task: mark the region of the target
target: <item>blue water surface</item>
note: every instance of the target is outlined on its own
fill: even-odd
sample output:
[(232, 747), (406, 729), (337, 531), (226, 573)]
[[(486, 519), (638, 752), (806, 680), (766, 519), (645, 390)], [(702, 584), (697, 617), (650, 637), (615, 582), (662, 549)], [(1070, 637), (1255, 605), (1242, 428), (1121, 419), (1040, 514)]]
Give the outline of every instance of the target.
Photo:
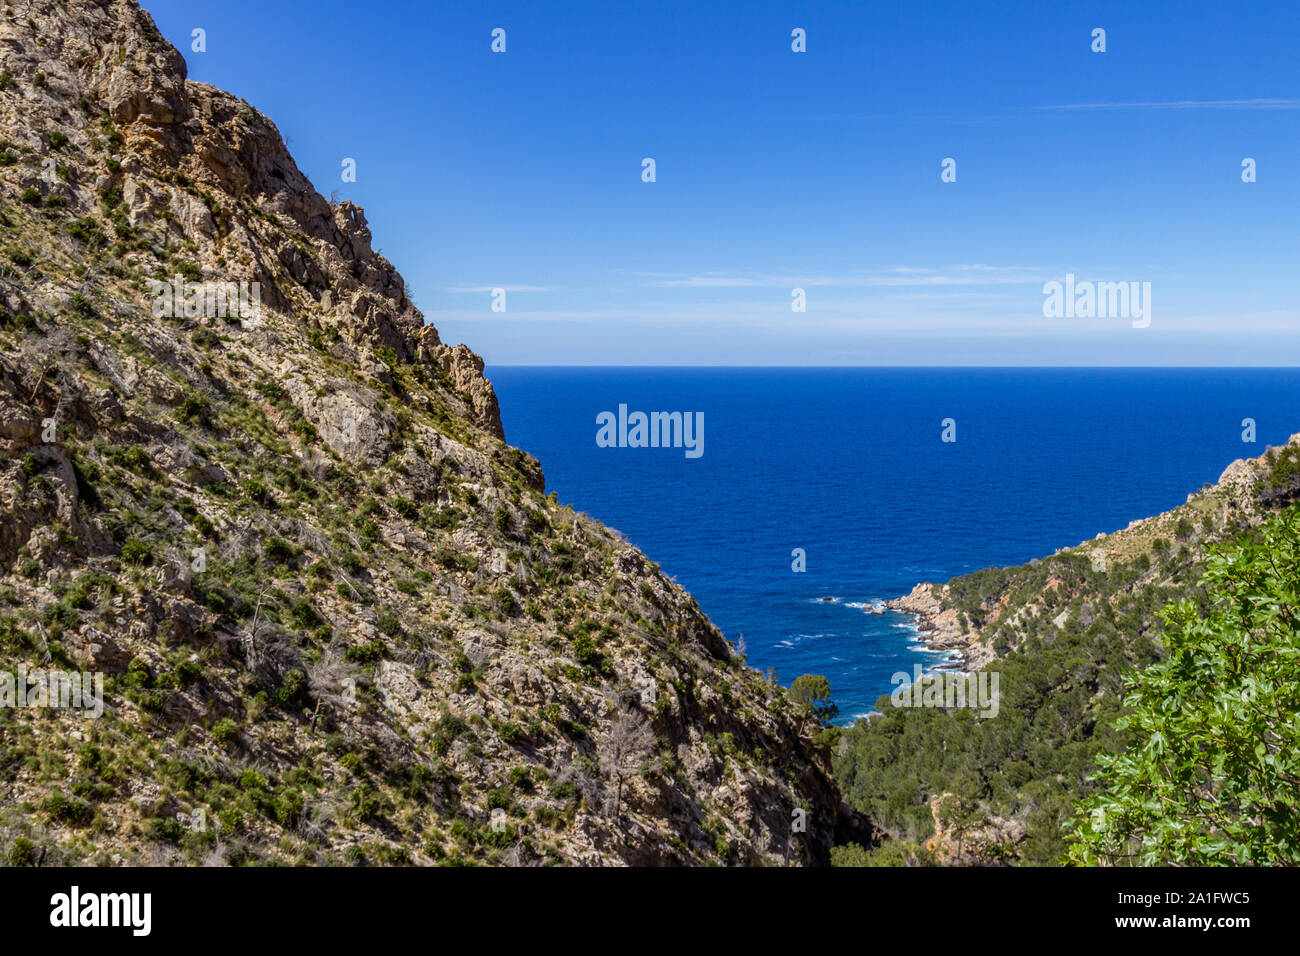
[[(938, 581), (991, 565), (1018, 564), (1178, 505), (1237, 458), (1256, 456), (1300, 429), (1300, 369), (567, 368), (513, 366), (486, 370), (498, 391), (507, 440), (538, 457), (559, 500), (619, 530), (690, 591), (731, 641), (743, 638), (751, 666), (776, 670), (783, 684), (806, 672), (827, 675), (844, 723), (869, 712), (880, 695), (892, 691), (891, 674), (942, 661), (919, 650), (906, 616), (866, 614), (864, 604), (905, 593), (920, 581)], [(704, 412), (704, 454), (691, 460), (682, 448), (603, 448), (597, 446), (597, 414), (624, 404), (632, 411)], [(1242, 443), (1245, 418), (1257, 421), (1257, 444)], [(956, 443), (941, 442), (942, 420), (955, 419)], [(796, 547), (806, 552), (806, 573), (791, 570)]]

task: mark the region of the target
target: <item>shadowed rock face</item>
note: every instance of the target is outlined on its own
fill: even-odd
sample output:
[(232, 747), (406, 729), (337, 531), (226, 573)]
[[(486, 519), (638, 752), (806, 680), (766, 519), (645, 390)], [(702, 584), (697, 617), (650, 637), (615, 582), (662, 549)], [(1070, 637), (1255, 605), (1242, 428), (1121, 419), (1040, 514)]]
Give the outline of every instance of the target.
[[(496, 398), (473, 351), (444, 345), (407, 297), (402, 277), (374, 249), (362, 209), (322, 198), (297, 168), (272, 123), (242, 100), (185, 78), (185, 63), (134, 2), (36, 2), (0, 23), (0, 581), (0, 643), (7, 663), (107, 672), (105, 716), (14, 708), (0, 725), (12, 762), (0, 825), (0, 853), (24, 838), (51, 863), (220, 862), (785, 863), (824, 863), (835, 834), (862, 824), (843, 811), (812, 721), (774, 684), (747, 668), (691, 598), (617, 534), (547, 497), (539, 463), (504, 442)], [(213, 288), (257, 290), (254, 309), (213, 312)], [(807, 809), (807, 832), (790, 827), (797, 808)]]

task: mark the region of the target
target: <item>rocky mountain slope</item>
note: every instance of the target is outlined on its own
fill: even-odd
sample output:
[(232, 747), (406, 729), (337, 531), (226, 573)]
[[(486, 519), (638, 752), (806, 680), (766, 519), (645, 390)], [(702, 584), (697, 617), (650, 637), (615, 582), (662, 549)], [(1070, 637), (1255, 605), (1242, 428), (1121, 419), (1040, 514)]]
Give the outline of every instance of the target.
[(1056, 863), (1062, 858), (1062, 828), (1074, 800), (1091, 790), (1097, 752), (1120, 752), (1128, 740), (1113, 724), (1120, 714), (1122, 672), (1144, 667), (1163, 657), (1159, 609), (1179, 598), (1205, 602), (1201, 579), (1208, 547), (1254, 534), (1260, 525), (1300, 499), (1300, 434), (1283, 446), (1228, 465), (1218, 481), (1191, 494), (1179, 507), (1018, 567), (985, 569), (942, 584), (923, 583), (889, 606), (915, 614), (931, 646), (960, 652), (968, 669), (999, 672), (1002, 705), (996, 717), (979, 721), (972, 712), (939, 708), (895, 708), (882, 697), (880, 718), (860, 722), (840, 738), (835, 761), (836, 777), (851, 802), (895, 839), (878, 853), (845, 857), (850, 862)]
[(408, 298), (402, 277), (374, 249), (362, 209), (322, 198), (296, 167), (273, 123), (242, 100), (187, 78), (184, 60), (131, 0), (36, 0), (6, 5), (0, 23), (0, 631), (5, 667), (105, 673), (103, 716), (50, 707), (0, 707), (0, 851), (10, 863), (388, 863), (777, 864), (826, 862), (837, 825), (850, 827), (808, 714), (741, 660), (689, 596), (614, 532), (554, 501), (536, 460), (504, 443), (495, 395), (472, 351), (443, 344)]

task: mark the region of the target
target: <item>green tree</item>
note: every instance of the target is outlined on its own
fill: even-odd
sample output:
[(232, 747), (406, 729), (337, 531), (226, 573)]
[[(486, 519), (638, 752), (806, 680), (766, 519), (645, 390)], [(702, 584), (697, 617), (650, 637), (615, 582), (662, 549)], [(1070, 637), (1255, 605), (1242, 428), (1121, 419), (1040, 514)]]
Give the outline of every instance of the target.
[(988, 825), (989, 821), (976, 802), (958, 794), (948, 793), (941, 798), (937, 808), (937, 817), (948, 832), (949, 836), (956, 841), (956, 852), (953, 862), (962, 863), (966, 839)]
[(790, 689), (792, 698), (800, 704), (811, 709), (823, 726), (828, 725), (839, 712), (838, 706), (830, 700), (831, 688), (828, 680), (824, 675), (804, 674), (794, 680)]
[(869, 849), (853, 842), (831, 848), (831, 865), (835, 867), (899, 867), (938, 866), (940, 862), (934, 853), (922, 845), (886, 838), (879, 846)]
[(1210, 601), (1207, 609), (1183, 599), (1162, 611), (1167, 660), (1125, 677), (1127, 713), (1116, 725), (1134, 731), (1133, 743), (1120, 755), (1098, 755), (1100, 792), (1079, 803), (1069, 827), (1069, 858), (1076, 863), (1228, 865), (1300, 864), (1300, 665), (1300, 511), (1294, 508), (1263, 526), (1255, 539), (1212, 551), (1204, 577)]

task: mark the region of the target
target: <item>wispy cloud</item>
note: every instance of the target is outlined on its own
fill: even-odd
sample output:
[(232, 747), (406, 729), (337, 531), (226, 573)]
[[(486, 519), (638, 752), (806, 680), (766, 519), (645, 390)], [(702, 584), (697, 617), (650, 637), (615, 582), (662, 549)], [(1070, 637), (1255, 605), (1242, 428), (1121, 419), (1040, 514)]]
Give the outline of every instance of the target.
[(1239, 110), (1300, 110), (1300, 99), (1270, 98), (1256, 98), (1254, 99), (1154, 101), (1079, 103), (1041, 106), (1032, 108), (1039, 111), (1092, 111), (1134, 109), (1156, 109), (1179, 110), (1206, 109)]
[[(741, 338), (789, 332), (806, 337), (833, 335), (870, 339), (881, 336), (958, 336), (973, 339), (1003, 335), (1015, 336), (1027, 344), (1062, 336), (1137, 336), (1126, 319), (1052, 318), (1042, 316), (1041, 297), (989, 307), (983, 303), (862, 302), (814, 304), (807, 313), (791, 314), (787, 304), (756, 300), (729, 306), (695, 306), (677, 309), (615, 308), (590, 310), (514, 311), (496, 314), (486, 309), (429, 311), (424, 317), (450, 340), (463, 334), (471, 344), (495, 328), (513, 342), (521, 335), (537, 335), (563, 342), (576, 326), (591, 327), (590, 335), (615, 344), (628, 334), (672, 331), (671, 339), (681, 334), (714, 336), (719, 349), (725, 351), (727, 338), (739, 334)], [(1275, 336), (1291, 350), (1300, 346), (1300, 315), (1286, 310), (1251, 312), (1191, 312), (1175, 308), (1165, 312), (1157, 305), (1151, 328), (1139, 334), (1164, 340), (1189, 335), (1241, 336), (1251, 334)], [(610, 353), (626, 357), (625, 350)]]
[(938, 122), (963, 125), (1010, 124), (1032, 122), (1043, 118), (1040, 114), (1067, 112), (1094, 112), (1132, 110), (1192, 110), (1291, 111), (1300, 110), (1300, 99), (1288, 98), (1251, 98), (1245, 99), (1154, 101), (1072, 103), (1024, 107), (1019, 107), (1008, 113), (951, 115), (910, 113), (906, 114), (806, 114), (778, 117), (779, 121), (838, 122), (891, 121), (902, 122)]
[(1051, 277), (1045, 271), (1019, 266), (997, 266), (982, 264), (962, 264), (939, 269), (899, 266), (878, 270), (865, 270), (842, 274), (803, 274), (799, 273), (769, 274), (754, 272), (653, 273), (634, 273), (649, 285), (661, 288), (758, 288), (829, 287), (852, 288), (891, 287), (977, 286), (1040, 283)]
[(441, 291), (448, 294), (489, 294), (498, 288), (502, 288), (509, 292), (526, 292), (541, 293), (559, 291), (560, 287), (552, 286), (520, 285), (512, 285), (508, 284), (500, 286), (479, 286), (461, 285), (446, 287)]

